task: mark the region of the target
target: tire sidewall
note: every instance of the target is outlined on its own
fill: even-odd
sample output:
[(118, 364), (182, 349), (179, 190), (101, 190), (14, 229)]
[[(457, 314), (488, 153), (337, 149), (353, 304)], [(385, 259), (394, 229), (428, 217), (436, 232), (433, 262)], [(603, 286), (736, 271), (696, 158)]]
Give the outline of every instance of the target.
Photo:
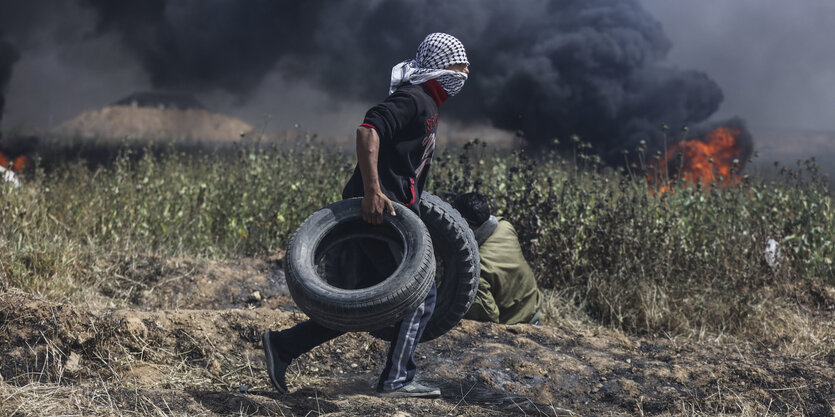
[(431, 240), (428, 231), (418, 216), (406, 207), (395, 203), (396, 216), (384, 216), (384, 225), (368, 227), (384, 227), (395, 230), (401, 241), (404, 256), (394, 273), (381, 282), (370, 287), (358, 289), (344, 289), (333, 286), (317, 274), (315, 266), (315, 254), (320, 244), (341, 223), (362, 221), (361, 198), (353, 198), (337, 202), (315, 212), (302, 223), (292, 238), (287, 252), (285, 264), (288, 288), (298, 307), (312, 319), (323, 326), (342, 331), (368, 331), (391, 325), (417, 307), (427, 294), (434, 280), (435, 262)]

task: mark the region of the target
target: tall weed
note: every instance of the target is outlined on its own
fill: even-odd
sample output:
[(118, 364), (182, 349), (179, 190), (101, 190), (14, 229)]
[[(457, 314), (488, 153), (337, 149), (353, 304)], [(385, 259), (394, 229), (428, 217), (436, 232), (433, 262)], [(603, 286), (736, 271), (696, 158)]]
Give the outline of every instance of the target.
[[(593, 320), (632, 332), (664, 332), (684, 334), (745, 332), (774, 291), (762, 291), (813, 282), (835, 285), (832, 200), (827, 184), (811, 161), (793, 170), (784, 169), (779, 180), (747, 178), (734, 187), (696, 186), (664, 178), (671, 191), (661, 192), (646, 180), (639, 165), (616, 169), (602, 166), (586, 145), (575, 139), (575, 152), (565, 158), (552, 152), (533, 156), (520, 152), (494, 152), (478, 141), (436, 155), (428, 190), (445, 198), (476, 189), (490, 197), (495, 213), (513, 222), (542, 287), (555, 290)], [(262, 254), (285, 248), (294, 230), (310, 213), (340, 198), (340, 193), (355, 164), (355, 157), (309, 141), (281, 149), (258, 144), (235, 147), (232, 151), (188, 154), (173, 149), (163, 155), (126, 149), (109, 166), (92, 169), (81, 162), (68, 161), (44, 171), (42, 166), (25, 175), (22, 188), (0, 187), (0, 284), (58, 296), (69, 295), (86, 286), (102, 286), (114, 275), (137, 270), (124, 265), (144, 265), (137, 257), (184, 256), (223, 258)], [(764, 255), (769, 239), (779, 242), (782, 254), (779, 265), (768, 265)]]

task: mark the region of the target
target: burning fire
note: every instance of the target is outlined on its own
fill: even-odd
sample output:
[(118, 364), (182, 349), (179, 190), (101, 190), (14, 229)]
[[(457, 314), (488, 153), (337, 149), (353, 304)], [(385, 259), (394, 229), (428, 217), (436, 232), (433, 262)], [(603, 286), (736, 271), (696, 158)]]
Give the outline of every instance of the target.
[[(700, 184), (705, 187), (710, 187), (710, 184), (715, 183), (728, 187), (740, 181), (736, 174), (742, 168), (741, 151), (738, 145), (738, 137), (742, 131), (727, 127), (718, 127), (706, 135), (704, 139), (698, 138), (689, 139), (673, 144), (668, 151), (665, 162), (659, 162), (657, 172), (648, 174), (648, 180), (652, 183), (656, 175), (660, 174), (659, 178), (683, 178), (688, 184)], [(669, 186), (665, 184), (659, 187), (659, 193), (669, 191)]]
[(0, 167), (4, 168), (9, 169), (14, 172), (21, 172), (25, 167), (27, 163), (27, 158), (22, 155), (17, 157), (10, 161), (3, 153), (0, 153)]

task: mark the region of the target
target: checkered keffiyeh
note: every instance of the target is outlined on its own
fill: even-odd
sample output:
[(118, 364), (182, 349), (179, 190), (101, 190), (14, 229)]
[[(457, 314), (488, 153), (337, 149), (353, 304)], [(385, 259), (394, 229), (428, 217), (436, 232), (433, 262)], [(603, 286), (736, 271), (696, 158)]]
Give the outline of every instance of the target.
[(415, 59), (403, 61), (392, 68), (391, 80), (389, 94), (393, 93), (397, 88), (405, 84), (419, 84), (435, 78), (450, 96), (457, 94), (463, 86), (467, 78), (467, 74), (443, 69), (454, 64), (469, 64), (464, 46), (456, 37), (443, 33), (432, 33), (425, 38), (418, 48)]

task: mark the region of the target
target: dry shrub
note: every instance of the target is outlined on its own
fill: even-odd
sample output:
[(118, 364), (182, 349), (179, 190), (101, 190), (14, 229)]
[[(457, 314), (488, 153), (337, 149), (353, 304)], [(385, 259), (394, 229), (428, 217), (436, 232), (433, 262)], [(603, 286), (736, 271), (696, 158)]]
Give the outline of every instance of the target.
[[(530, 156), (522, 152), (500, 155), (487, 150), (485, 145), (476, 141), (467, 145), (462, 153), (442, 155), (434, 177), (435, 192), (448, 197), (462, 192), (479, 191), (491, 197), (494, 211), (514, 223), (527, 257), (536, 271), (542, 287), (550, 289), (583, 314), (564, 314), (564, 308), (551, 310), (568, 318), (589, 316), (597, 323), (635, 333), (683, 335), (700, 338), (736, 336), (751, 337), (762, 343), (775, 343), (774, 334), (762, 330), (761, 320), (764, 316), (763, 306), (781, 305), (794, 294), (784, 290), (790, 286), (811, 283), (830, 287), (835, 284), (835, 220), (828, 183), (812, 160), (799, 165), (797, 170), (781, 170), (781, 178), (771, 181), (745, 177), (738, 186), (695, 186), (670, 179), (671, 192), (656, 192), (637, 167), (615, 169), (601, 166), (597, 157), (583, 153), (589, 148), (578, 142), (577, 152), (570, 161), (552, 153)], [(764, 257), (769, 238), (779, 242), (782, 257), (778, 265), (769, 265)], [(803, 314), (784, 308), (773, 311), (785, 314), (788, 322), (804, 321)]]
[[(555, 294), (546, 320), (573, 325), (584, 323), (614, 327), (627, 332), (696, 336), (745, 336), (770, 344), (779, 343), (772, 332), (763, 330), (761, 317), (777, 326), (767, 309), (785, 313), (786, 328), (804, 319), (786, 303), (794, 284), (813, 283), (827, 287), (835, 284), (835, 225), (830, 192), (813, 162), (783, 172), (779, 180), (748, 179), (734, 187), (699, 187), (672, 181), (670, 192), (656, 193), (638, 167), (604, 168), (581, 142), (569, 160), (547, 151), (531, 157), (523, 152), (498, 153), (475, 141), (460, 149), (437, 153), (428, 190), (445, 198), (475, 189), (489, 196), (495, 212), (515, 224), (526, 255), (538, 275), (541, 286)], [(14, 287), (58, 297), (87, 295), (92, 290), (130, 303), (133, 292), (152, 285), (164, 257), (176, 256), (223, 258), (263, 254), (283, 248), (294, 230), (310, 213), (340, 198), (340, 190), (353, 169), (354, 159), (308, 139), (292, 147), (277, 148), (261, 144), (238, 146), (229, 151), (186, 154), (175, 149), (161, 154), (126, 149), (113, 163), (92, 168), (74, 161), (54, 162), (48, 171), (37, 167), (23, 177), (23, 188), (0, 187), (0, 281), (4, 288)], [(780, 243), (782, 256), (779, 266), (768, 266), (763, 255), (769, 238)]]

